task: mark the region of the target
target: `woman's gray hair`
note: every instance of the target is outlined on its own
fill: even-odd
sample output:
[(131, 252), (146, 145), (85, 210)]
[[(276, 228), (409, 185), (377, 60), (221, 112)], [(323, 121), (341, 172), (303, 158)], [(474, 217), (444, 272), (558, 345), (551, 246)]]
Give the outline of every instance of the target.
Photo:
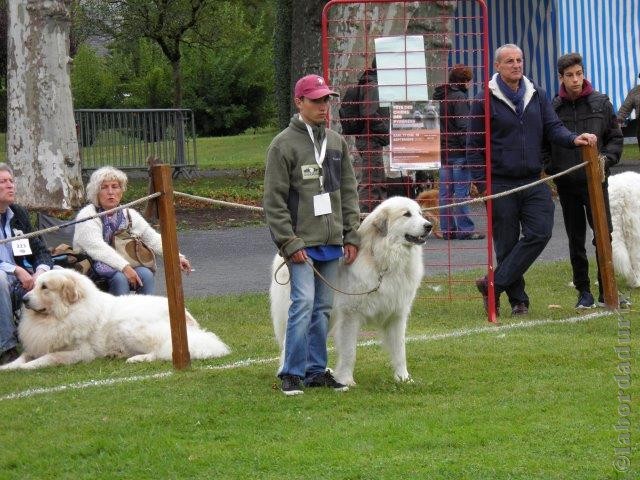
[(128, 181), (127, 175), (122, 171), (116, 168), (110, 166), (106, 166), (100, 168), (92, 173), (86, 188), (86, 199), (98, 208), (100, 206), (98, 197), (102, 184), (107, 181), (117, 181), (122, 188), (123, 194), (126, 190)]

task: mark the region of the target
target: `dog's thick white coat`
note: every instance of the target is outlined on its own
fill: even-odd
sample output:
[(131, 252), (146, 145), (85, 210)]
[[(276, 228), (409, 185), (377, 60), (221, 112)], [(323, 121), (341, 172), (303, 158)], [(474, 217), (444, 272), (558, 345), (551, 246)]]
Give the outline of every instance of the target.
[(640, 287), (640, 174), (633, 172), (623, 172), (609, 177), (609, 196), (611, 216), (613, 228), (612, 237), (612, 253), (615, 272), (623, 277), (631, 288)]
[[(17, 331), (24, 351), (18, 359), (0, 368), (5, 369), (25, 368), (30, 369), (52, 365), (85, 362), (101, 357), (124, 357), (129, 362), (168, 360), (172, 359), (172, 349), (168, 302), (166, 297), (139, 295), (115, 296), (99, 290), (88, 277), (69, 269), (57, 269), (41, 274), (36, 281), (34, 289), (25, 296), (25, 309)], [(218, 357), (228, 354), (230, 350), (215, 334), (202, 329), (190, 314), (186, 311), (188, 344), (191, 358), (196, 359)]]
[[(335, 286), (344, 292), (357, 293), (366, 292), (379, 287), (375, 292), (362, 295), (347, 295), (336, 292), (330, 321), (337, 352), (337, 364), (333, 375), (339, 382), (349, 385), (355, 385), (353, 374), (355, 365), (358, 333), (363, 325), (369, 325), (378, 329), (381, 335), (383, 344), (389, 352), (395, 379), (401, 381), (411, 380), (406, 364), (405, 335), (409, 313), (423, 274), (422, 246), (431, 229), (431, 224), (422, 216), (420, 206), (413, 200), (402, 197), (392, 197), (379, 205), (362, 223), (360, 228), (361, 244), (356, 260), (350, 265), (340, 264)], [(274, 273), (284, 260), (277, 254), (273, 262), (270, 292), (272, 321), (276, 338), (281, 351), (281, 369), (283, 358), (283, 350), (290, 299), (290, 290), (286, 265), (278, 270), (276, 280)]]

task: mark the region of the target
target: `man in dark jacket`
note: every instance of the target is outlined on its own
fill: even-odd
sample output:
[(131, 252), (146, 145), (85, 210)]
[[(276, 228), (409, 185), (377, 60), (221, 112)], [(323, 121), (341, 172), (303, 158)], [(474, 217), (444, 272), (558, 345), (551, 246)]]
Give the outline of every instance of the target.
[(376, 65), (375, 58), (372, 63), (372, 67), (364, 72), (359, 81), (360, 97), (359, 114), (364, 121), (362, 131), (356, 135), (355, 142), (360, 158), (356, 160), (354, 165), (358, 182), (358, 194), (362, 212), (369, 212), (388, 197), (385, 170), (382, 151), (383, 147), (389, 144), (389, 113), (388, 108), (379, 106), (379, 97)]
[[(439, 171), (439, 206), (468, 201), (470, 186), (470, 171), (466, 164), (466, 135), (468, 127), (469, 114), (468, 87), (472, 78), (472, 69), (465, 65), (456, 64), (449, 73), (449, 83), (436, 86), (432, 99), (440, 101), (440, 125), (441, 167)], [(440, 210), (440, 228), (444, 239), (474, 240), (483, 239), (485, 236), (474, 231), (475, 226), (469, 214), (470, 210), (468, 204), (454, 208)]]
[[(623, 136), (617, 121), (613, 107), (607, 96), (595, 90), (584, 76), (582, 57), (577, 53), (570, 53), (559, 58), (557, 62), (560, 84), (560, 91), (553, 101), (553, 106), (560, 119), (567, 128), (576, 133), (590, 132), (598, 137), (598, 151), (606, 157), (605, 166), (605, 179), (602, 185), (609, 230), (612, 231), (608, 194), (608, 179), (610, 167), (619, 162), (623, 144)], [(580, 309), (596, 307), (595, 302), (590, 290), (589, 267), (585, 246), (587, 222), (593, 229), (593, 222), (590, 204), (585, 169), (580, 169), (555, 179), (569, 243), (570, 258), (573, 272), (573, 283), (579, 293), (576, 308)], [(583, 162), (579, 152), (556, 145), (551, 145), (546, 173), (555, 174)], [(603, 303), (603, 294), (601, 276), (598, 268), (599, 294), (599, 301)]]
[[(491, 193), (498, 194), (539, 180), (543, 165), (542, 148), (545, 140), (570, 148), (582, 145), (596, 145), (596, 135), (585, 133), (579, 135), (572, 133), (560, 122), (544, 92), (523, 75), (523, 51), (515, 44), (506, 44), (496, 50), (494, 57), (496, 72), (489, 83), (490, 96), (487, 114), (491, 120)], [(552, 235), (554, 206), (549, 188), (545, 183), (492, 200), (492, 230), (497, 262), (494, 278), (495, 303), (498, 308), (500, 292), (507, 292), (513, 315), (528, 314), (529, 298), (525, 291), (524, 274), (544, 249)], [(472, 104), (467, 150), (467, 163), (474, 167), (471, 178), (480, 185), (482, 192), (485, 179), (484, 121), (485, 115), (484, 92), (480, 92)], [(487, 309), (489, 289), (487, 277), (476, 280), (476, 286), (482, 294)]]
[[(28, 240), (17, 241), (0, 244), (0, 365), (11, 362), (17, 358), (19, 354), (16, 347), (18, 343), (16, 326), (14, 322), (14, 313), (21, 304), (22, 295), (33, 288), (35, 280), (39, 274), (50, 269), (52, 265), (51, 257), (43, 240), (39, 237), (34, 237)], [(24, 208), (14, 203), (15, 199), (15, 185), (12, 171), (8, 165), (0, 162), (0, 238), (5, 239), (33, 231), (27, 212)]]

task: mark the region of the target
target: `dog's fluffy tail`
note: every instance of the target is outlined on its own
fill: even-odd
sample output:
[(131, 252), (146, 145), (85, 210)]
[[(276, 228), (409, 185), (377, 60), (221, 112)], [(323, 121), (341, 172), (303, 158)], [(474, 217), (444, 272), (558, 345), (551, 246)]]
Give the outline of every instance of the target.
[(286, 264), (282, 266), (284, 259), (279, 255), (275, 255), (272, 264), (271, 273), (270, 296), (270, 309), (276, 341), (281, 350), (283, 350), (290, 299), (289, 272)]
[(220, 340), (218, 336), (213, 333), (197, 328), (188, 328), (187, 331), (188, 345), (191, 358), (196, 359), (215, 358), (224, 356), (230, 353), (230, 349), (225, 343)]

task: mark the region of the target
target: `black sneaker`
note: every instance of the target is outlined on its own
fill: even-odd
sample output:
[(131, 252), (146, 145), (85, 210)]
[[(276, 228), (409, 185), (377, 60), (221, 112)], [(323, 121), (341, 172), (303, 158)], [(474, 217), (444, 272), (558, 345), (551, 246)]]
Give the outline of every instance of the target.
[(588, 291), (584, 291), (579, 294), (578, 301), (575, 307), (577, 310), (583, 309), (587, 309), (596, 308), (596, 306), (593, 295)]
[(319, 374), (315, 375), (305, 382), (305, 386), (313, 388), (314, 387), (326, 387), (334, 389), (334, 391), (347, 391), (349, 387), (336, 381), (334, 377), (332, 376), (331, 371), (327, 369), (324, 373)]
[(517, 304), (512, 307), (511, 316), (515, 316), (528, 315), (529, 311), (528, 306), (523, 302)]
[(303, 394), (302, 386), (302, 382), (298, 376), (286, 374), (282, 376), (282, 384), (281, 389), (284, 394), (288, 396)]

